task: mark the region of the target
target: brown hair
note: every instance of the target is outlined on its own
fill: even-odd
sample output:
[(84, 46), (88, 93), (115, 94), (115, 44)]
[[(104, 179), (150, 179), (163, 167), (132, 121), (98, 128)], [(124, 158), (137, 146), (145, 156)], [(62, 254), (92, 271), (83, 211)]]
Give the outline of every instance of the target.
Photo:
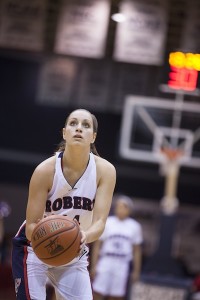
[[(85, 109), (80, 109), (81, 110), (83, 110), (87, 112), (91, 115), (93, 123), (93, 132), (97, 134), (98, 130), (98, 122), (96, 116), (89, 111)], [(59, 143), (57, 148), (56, 151), (64, 151), (66, 144), (65, 140), (63, 138), (62, 141)], [(96, 155), (99, 156), (99, 155), (96, 149), (95, 143), (91, 143), (90, 148), (91, 152)], [(66, 126), (69, 118), (72, 112), (77, 111), (75, 110), (71, 112), (67, 117), (65, 122), (65, 126)], [(76, 109), (78, 110), (80, 110), (78, 109)]]

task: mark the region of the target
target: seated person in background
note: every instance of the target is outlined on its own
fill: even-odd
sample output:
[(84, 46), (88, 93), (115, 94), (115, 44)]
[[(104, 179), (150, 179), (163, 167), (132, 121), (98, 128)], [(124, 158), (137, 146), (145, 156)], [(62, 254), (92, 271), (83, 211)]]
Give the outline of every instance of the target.
[(105, 296), (110, 300), (124, 300), (127, 290), (127, 285), (130, 272), (130, 263), (133, 262), (133, 266), (131, 276), (133, 283), (139, 279), (141, 270), (141, 259), (142, 255), (141, 250), (141, 246), (143, 238), (141, 225), (131, 217), (133, 210), (133, 203), (132, 199), (124, 195), (119, 195), (114, 200), (114, 215), (108, 217), (104, 231), (99, 240), (93, 244), (91, 259), (91, 267), (90, 271), (91, 275), (94, 294), (94, 300), (101, 300)]
[(9, 204), (8, 206), (8, 203), (3, 201), (0, 201), (0, 264), (5, 262), (10, 259), (10, 255), (9, 257), (6, 257), (7, 252), (6, 254), (5, 236), (4, 223), (4, 219), (9, 216), (11, 212), (11, 208)]
[(200, 271), (195, 277), (193, 283), (192, 282), (191, 293), (191, 300), (200, 300)]

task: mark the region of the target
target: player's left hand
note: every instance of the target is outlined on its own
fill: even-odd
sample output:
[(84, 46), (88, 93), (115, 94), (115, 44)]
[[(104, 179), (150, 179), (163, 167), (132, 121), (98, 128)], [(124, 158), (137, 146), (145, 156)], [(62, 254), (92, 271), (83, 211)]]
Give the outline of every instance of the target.
[[(80, 248), (79, 252), (77, 256), (80, 256), (83, 252), (85, 247), (86, 241), (86, 233), (80, 228), (81, 235), (81, 239)], [(76, 222), (80, 227), (80, 225), (76, 219), (73, 220)]]
[(81, 239), (80, 250), (79, 254), (80, 256), (83, 252), (85, 247), (86, 241), (86, 233), (82, 230), (81, 229), (81, 233), (82, 237)]

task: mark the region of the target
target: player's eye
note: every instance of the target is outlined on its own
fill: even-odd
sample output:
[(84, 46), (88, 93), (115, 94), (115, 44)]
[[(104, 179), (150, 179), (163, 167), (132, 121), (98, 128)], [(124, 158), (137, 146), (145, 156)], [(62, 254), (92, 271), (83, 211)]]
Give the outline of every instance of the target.
[(70, 121), (69, 124), (71, 126), (75, 126), (77, 122), (73, 120), (74, 121)]
[(83, 127), (88, 128), (90, 128), (90, 124), (88, 122), (84, 122), (83, 125)]

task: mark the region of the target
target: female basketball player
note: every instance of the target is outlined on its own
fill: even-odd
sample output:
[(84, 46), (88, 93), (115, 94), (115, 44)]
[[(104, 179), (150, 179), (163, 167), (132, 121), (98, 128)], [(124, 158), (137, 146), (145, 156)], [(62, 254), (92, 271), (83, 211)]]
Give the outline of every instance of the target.
[(102, 300), (105, 296), (110, 300), (124, 300), (127, 290), (127, 286), (130, 269), (130, 262), (133, 261), (133, 270), (131, 276), (133, 282), (139, 279), (141, 268), (141, 244), (143, 239), (141, 226), (137, 221), (130, 217), (133, 210), (133, 203), (131, 199), (125, 195), (115, 196), (114, 215), (108, 217), (104, 232), (98, 241), (94, 243), (92, 252), (91, 271), (91, 277), (94, 277), (93, 285), (94, 295), (94, 300)]
[[(63, 140), (58, 150), (55, 154), (38, 165), (34, 171), (30, 181), (29, 192), (26, 216), (26, 220), (22, 225), (13, 240), (12, 265), (17, 300), (25, 300), (29, 299), (40, 300), (46, 300), (46, 283), (48, 278), (55, 288), (57, 299), (75, 300), (92, 300), (92, 293), (89, 275), (87, 268), (88, 264), (88, 248), (86, 244), (97, 240), (103, 232), (106, 220), (110, 210), (111, 202), (116, 180), (116, 172), (114, 166), (106, 160), (98, 156), (94, 144), (97, 134), (97, 129), (98, 125), (95, 116), (88, 111), (83, 109), (79, 109), (72, 112), (66, 120), (65, 126), (63, 129)], [(81, 255), (66, 265), (58, 267), (52, 267), (41, 262), (34, 253), (31, 246), (31, 235), (39, 219), (52, 214), (67, 215), (73, 219), (75, 218), (80, 224), (82, 232), (82, 236)]]

